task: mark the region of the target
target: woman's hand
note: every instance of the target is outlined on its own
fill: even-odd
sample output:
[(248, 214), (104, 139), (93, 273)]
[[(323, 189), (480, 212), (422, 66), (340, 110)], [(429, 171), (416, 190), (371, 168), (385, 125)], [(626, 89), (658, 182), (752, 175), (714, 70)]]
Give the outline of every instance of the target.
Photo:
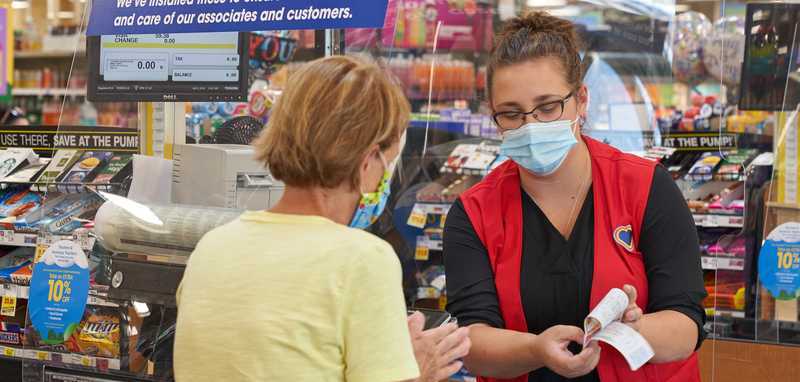
[(416, 312), (407, 319), (415, 356), (420, 370), (420, 378), (416, 381), (423, 382), (433, 382), (445, 380), (460, 370), (464, 364), (460, 360), (468, 354), (471, 346), (469, 335), (469, 328), (458, 328), (457, 324), (451, 323), (436, 328), (423, 331), (425, 319), (421, 313)]
[(641, 327), (641, 320), (644, 315), (642, 309), (636, 304), (637, 294), (637, 290), (632, 285), (626, 285), (622, 288), (627, 295), (629, 300), (629, 304), (624, 313), (621, 321), (637, 331), (640, 331)]
[(547, 367), (554, 372), (566, 378), (576, 378), (587, 374), (594, 370), (600, 360), (600, 349), (595, 341), (586, 347), (577, 356), (567, 349), (571, 342), (582, 343), (584, 336), (583, 330), (577, 327), (559, 325), (548, 329), (536, 337), (534, 344), (536, 356)]

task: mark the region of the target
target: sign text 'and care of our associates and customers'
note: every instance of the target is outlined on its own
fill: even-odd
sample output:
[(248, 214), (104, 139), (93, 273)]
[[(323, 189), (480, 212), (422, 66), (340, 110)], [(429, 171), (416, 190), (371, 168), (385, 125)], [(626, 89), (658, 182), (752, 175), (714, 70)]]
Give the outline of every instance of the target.
[(173, 33), (275, 30), (308, 29), (357, 28), (379, 28), (383, 26), (388, 0), (93, 0), (88, 30), (89, 35)]

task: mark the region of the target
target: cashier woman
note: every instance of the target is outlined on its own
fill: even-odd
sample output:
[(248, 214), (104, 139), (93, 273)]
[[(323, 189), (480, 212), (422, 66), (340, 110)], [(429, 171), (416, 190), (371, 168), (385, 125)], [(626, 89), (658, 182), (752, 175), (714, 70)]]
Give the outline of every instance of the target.
[[(666, 170), (652, 162), (622, 152), (580, 134), (586, 117), (588, 91), (583, 84), (579, 42), (572, 23), (541, 13), (531, 13), (508, 22), (497, 37), (488, 68), (489, 99), (495, 122), (502, 136), (501, 153), (511, 159), (488, 175), (482, 182), (462, 195), (448, 214), (444, 236), (444, 247), (449, 309), (462, 325), (469, 326), (473, 348), (465, 359), (466, 367), (485, 381), (591, 381), (614, 382), (659, 381), (700, 381), (696, 351), (702, 341), (705, 316), (701, 301), (705, 298), (696, 228), (684, 198)], [(611, 288), (624, 288), (631, 302), (621, 320), (642, 335), (651, 344), (656, 356), (635, 372), (615, 349), (594, 343), (582, 348), (583, 320)]]

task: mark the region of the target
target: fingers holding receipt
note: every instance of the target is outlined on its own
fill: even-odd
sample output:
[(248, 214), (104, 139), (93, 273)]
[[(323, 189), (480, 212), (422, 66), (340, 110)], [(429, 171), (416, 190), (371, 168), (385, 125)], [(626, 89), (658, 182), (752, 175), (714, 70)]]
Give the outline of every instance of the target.
[[(635, 302), (630, 299), (631, 294), (614, 287), (599, 303), (584, 321), (584, 346), (596, 341), (603, 342), (613, 347), (623, 355), (632, 370), (637, 370), (649, 361), (655, 354), (651, 346), (643, 336), (634, 328), (638, 327), (636, 322), (623, 322), (623, 317)], [(633, 289), (629, 285), (625, 289)]]

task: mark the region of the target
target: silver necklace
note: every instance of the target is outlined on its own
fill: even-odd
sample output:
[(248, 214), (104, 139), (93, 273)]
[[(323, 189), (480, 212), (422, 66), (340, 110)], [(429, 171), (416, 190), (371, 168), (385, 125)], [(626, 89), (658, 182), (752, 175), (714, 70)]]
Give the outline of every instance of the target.
[(575, 213), (578, 202), (580, 200), (578, 197), (583, 191), (587, 183), (591, 176), (586, 174), (586, 169), (591, 169), (591, 163), (587, 155), (587, 164), (584, 170), (584, 178), (576, 193), (572, 198), (573, 202), (571, 209), (567, 226), (573, 228), (570, 231), (570, 237), (575, 223), (576, 223), (577, 217)]
[[(568, 219), (567, 226), (574, 228), (575, 220), (577, 219), (576, 212), (576, 208), (579, 200), (578, 196), (586, 186), (587, 183), (592, 176), (586, 176), (586, 169), (591, 169), (591, 164), (590, 157), (587, 152), (586, 162), (587, 163), (584, 169), (584, 178), (580, 185), (577, 189), (575, 194), (571, 198), (573, 202)], [(543, 213), (544, 211), (536, 200), (536, 199), (527, 189), (525, 191), (534, 203), (537, 205)], [(547, 182), (551, 184), (561, 183), (559, 182)], [(570, 229), (570, 237), (571, 235), (572, 229)]]

